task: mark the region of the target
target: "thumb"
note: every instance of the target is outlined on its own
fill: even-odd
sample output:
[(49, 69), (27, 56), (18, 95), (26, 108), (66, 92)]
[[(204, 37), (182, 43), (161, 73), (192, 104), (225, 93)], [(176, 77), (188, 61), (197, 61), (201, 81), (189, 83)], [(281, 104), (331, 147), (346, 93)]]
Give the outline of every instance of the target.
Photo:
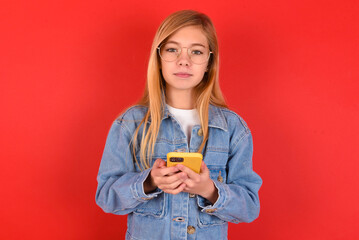
[(153, 165), (153, 168), (158, 168), (160, 163), (160, 160), (159, 162), (160, 159), (156, 159)]
[(156, 159), (156, 160), (153, 165), (153, 168), (163, 168), (165, 166), (165, 162), (161, 159), (160, 158)]
[(156, 159), (159, 161), (159, 165), (157, 165), (161, 168), (166, 167), (166, 162), (162, 159)]
[(204, 162), (205, 161), (202, 161), (200, 171), (201, 173), (205, 173), (209, 172), (209, 170), (207, 166)]

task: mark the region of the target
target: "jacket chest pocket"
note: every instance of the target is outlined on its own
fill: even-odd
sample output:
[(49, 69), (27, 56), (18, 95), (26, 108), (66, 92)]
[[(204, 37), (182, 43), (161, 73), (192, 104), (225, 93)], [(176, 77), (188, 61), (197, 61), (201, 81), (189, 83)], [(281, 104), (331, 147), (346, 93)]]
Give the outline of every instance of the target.
[(210, 177), (212, 180), (216, 180), (220, 182), (226, 183), (227, 177), (226, 167), (228, 159), (228, 152), (224, 148), (223, 151), (213, 151), (213, 149), (214, 148), (207, 148), (212, 150), (212, 151), (207, 151), (206, 155), (204, 160), (210, 172)]
[(213, 180), (217, 180), (217, 181), (225, 183), (227, 178), (226, 175), (226, 170), (225, 166), (207, 166), (210, 172), (210, 178)]
[(145, 216), (149, 216), (157, 218), (163, 218), (167, 213), (167, 194), (163, 193), (161, 193), (156, 197), (147, 201), (139, 206), (134, 212), (134, 214)]

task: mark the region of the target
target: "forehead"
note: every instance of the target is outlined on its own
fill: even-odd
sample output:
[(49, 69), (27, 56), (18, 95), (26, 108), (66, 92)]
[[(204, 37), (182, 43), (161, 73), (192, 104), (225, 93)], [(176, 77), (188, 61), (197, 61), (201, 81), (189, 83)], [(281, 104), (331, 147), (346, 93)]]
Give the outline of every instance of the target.
[(202, 29), (200, 26), (188, 26), (182, 28), (178, 30), (169, 37), (168, 41), (173, 41), (178, 43), (183, 46), (191, 45), (196, 44), (200, 44), (208, 47), (208, 43), (207, 38)]

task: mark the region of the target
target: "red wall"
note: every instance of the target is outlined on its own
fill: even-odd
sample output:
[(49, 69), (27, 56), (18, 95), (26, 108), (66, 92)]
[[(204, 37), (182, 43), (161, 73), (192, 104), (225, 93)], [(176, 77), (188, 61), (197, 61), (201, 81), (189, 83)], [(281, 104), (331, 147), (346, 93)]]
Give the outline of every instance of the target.
[(1, 158), (0, 239), (123, 239), (127, 218), (104, 213), (95, 203), (96, 177), (107, 133), (114, 117), (139, 98), (144, 88), (147, 61), (153, 36), (160, 22), (173, 11), (188, 8), (205, 12), (211, 17), (218, 31), (221, 55), (221, 86), (230, 106), (246, 119), (254, 135), (254, 168), (262, 176), (264, 183), (260, 191), (261, 216), (251, 224), (230, 225), (229, 239), (358, 239), (359, 190), (359, 154), (358, 145), (359, 127), (358, 87), (359, 71), (359, 8), (357, 0), (300, 0), (184, 1), (171, 3), (166, 0), (137, 2), (133, 1), (36, 1), (4, 0), (0, 6), (0, 130)]

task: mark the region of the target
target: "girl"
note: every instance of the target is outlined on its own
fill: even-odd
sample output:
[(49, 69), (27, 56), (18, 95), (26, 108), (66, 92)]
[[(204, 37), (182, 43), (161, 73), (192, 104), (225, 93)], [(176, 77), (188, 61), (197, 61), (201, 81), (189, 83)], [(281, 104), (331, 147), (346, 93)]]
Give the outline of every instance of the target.
[[(258, 191), (262, 183), (261, 179), (252, 169), (252, 135), (245, 122), (235, 113), (228, 109), (221, 93), (218, 81), (219, 53), (216, 32), (210, 19), (206, 15), (193, 11), (185, 10), (174, 13), (165, 19), (158, 29), (153, 42), (148, 68), (146, 90), (138, 105), (131, 107), (114, 122), (108, 135), (97, 179), (98, 183), (96, 202), (106, 212), (122, 215), (128, 214), (126, 239), (142, 240), (147, 239), (227, 239), (228, 222), (250, 222), (257, 218), (259, 211)], [(167, 168), (165, 161), (168, 152), (199, 152), (203, 154), (204, 159), (199, 175), (183, 165)]]

